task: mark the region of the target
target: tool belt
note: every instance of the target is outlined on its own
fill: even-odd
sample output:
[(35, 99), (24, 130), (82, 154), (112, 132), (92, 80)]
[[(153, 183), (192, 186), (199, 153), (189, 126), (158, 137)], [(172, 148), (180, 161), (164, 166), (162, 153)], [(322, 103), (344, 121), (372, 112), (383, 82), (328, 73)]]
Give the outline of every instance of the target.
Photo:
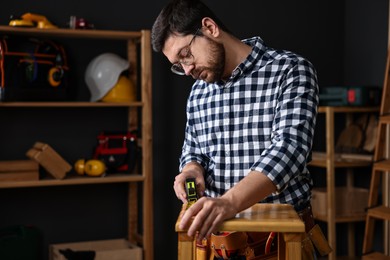
[[(257, 260), (276, 259), (277, 255), (277, 233), (273, 232), (268, 233), (254, 232), (220, 232), (214, 233), (207, 239), (203, 239), (202, 244), (196, 244), (196, 260), (232, 259), (253, 260)], [(315, 222), (312, 212), (311, 205), (298, 212), (298, 215), (305, 224), (305, 234), (302, 240), (302, 260), (314, 260), (317, 252), (322, 256), (329, 254), (332, 250), (328, 243), (319, 226)]]

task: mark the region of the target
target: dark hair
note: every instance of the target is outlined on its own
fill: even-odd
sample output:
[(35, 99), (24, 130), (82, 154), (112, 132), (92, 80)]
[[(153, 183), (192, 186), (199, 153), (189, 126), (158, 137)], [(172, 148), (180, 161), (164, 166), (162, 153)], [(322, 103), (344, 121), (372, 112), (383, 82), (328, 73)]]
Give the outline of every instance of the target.
[(198, 0), (172, 0), (163, 8), (153, 24), (151, 35), (152, 46), (154, 51), (160, 52), (164, 46), (166, 39), (172, 34), (176, 33), (183, 36), (195, 33), (201, 26), (201, 22), (204, 17), (208, 17), (214, 20), (223, 31), (230, 32), (225, 26), (207, 6), (202, 2)]

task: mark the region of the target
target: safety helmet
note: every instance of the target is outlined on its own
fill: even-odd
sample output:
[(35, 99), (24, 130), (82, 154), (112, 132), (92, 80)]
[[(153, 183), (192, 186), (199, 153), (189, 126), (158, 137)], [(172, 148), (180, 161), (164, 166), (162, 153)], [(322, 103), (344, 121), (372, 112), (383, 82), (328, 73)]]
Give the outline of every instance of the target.
[(87, 67), (85, 74), (85, 81), (91, 93), (91, 100), (92, 102), (100, 100), (104, 96), (105, 96), (110, 89), (116, 84), (121, 73), (125, 70), (129, 68), (129, 63), (128, 61), (113, 53), (103, 53), (91, 60)]
[(118, 81), (112, 88), (101, 100), (104, 102), (128, 102), (135, 101), (136, 99), (136, 92), (134, 84), (130, 81), (128, 77), (121, 75)]

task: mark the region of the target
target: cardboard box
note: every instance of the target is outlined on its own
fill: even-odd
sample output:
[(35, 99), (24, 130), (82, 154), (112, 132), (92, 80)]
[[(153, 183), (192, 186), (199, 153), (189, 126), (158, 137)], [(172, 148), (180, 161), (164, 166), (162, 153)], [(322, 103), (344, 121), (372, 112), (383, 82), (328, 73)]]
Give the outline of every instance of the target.
[(142, 249), (130, 243), (124, 239), (116, 239), (112, 240), (91, 241), (71, 243), (57, 244), (50, 245), (49, 250), (49, 260), (67, 260), (64, 255), (60, 253), (59, 249), (70, 249), (73, 251), (94, 251), (96, 255), (95, 256), (94, 260), (124, 260), (122, 259), (131, 260), (142, 260)]
[(34, 160), (38, 162), (47, 172), (57, 179), (63, 179), (66, 175), (73, 167), (66, 161), (51, 147), (47, 144), (39, 142), (36, 142), (33, 148), (29, 149), (26, 154), (29, 158)]
[[(335, 212), (336, 216), (347, 216), (355, 214), (364, 213), (366, 208), (367, 208), (369, 191), (369, 189), (359, 188), (335, 187)], [(314, 216), (321, 215), (327, 215), (327, 197), (326, 188), (316, 188), (312, 190), (312, 200), (311, 200), (313, 212)]]
[(12, 160), (10, 161), (0, 161), (0, 181), (30, 181), (39, 180), (39, 164), (32, 160)]

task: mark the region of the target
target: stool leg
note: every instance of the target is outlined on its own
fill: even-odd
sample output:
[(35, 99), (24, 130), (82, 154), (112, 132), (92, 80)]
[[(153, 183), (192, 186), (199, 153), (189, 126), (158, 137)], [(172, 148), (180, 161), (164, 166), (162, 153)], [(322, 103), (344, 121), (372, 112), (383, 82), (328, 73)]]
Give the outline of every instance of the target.
[(285, 239), (283, 235), (284, 234), (278, 233), (278, 257), (277, 259), (279, 260), (283, 259), (287, 259), (286, 256), (286, 246)]
[(372, 243), (374, 235), (375, 219), (370, 216), (368, 212), (366, 218), (365, 235), (363, 243), (363, 249), (362, 253), (365, 254), (369, 253), (372, 249)]
[(301, 260), (301, 248), (302, 234), (292, 233), (284, 233), (283, 235), (285, 243), (285, 250), (286, 252), (285, 259), (292, 260)]
[(178, 260), (193, 260), (194, 256), (194, 239), (191, 237), (187, 236), (185, 232), (179, 232), (178, 235)]

